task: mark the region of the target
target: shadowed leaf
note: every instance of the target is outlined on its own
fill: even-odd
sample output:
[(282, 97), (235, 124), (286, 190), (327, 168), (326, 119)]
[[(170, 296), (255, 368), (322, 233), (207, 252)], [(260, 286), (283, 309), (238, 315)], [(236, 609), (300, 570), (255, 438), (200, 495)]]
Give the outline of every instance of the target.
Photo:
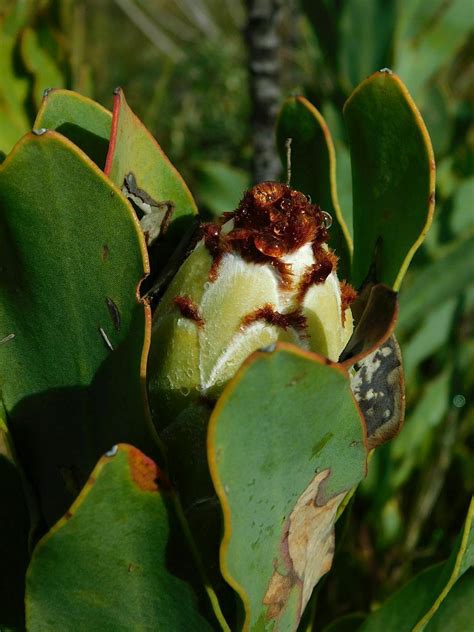
[[(0, 297), (3, 308), (0, 314), (0, 358), (2, 393), (16, 450), (26, 473), (38, 492), (43, 515), (49, 524), (54, 523), (72, 502), (100, 455), (116, 441), (133, 441), (140, 446), (153, 445), (149, 437), (143, 395), (143, 373), (148, 344), (149, 309), (137, 300), (138, 286), (148, 267), (143, 241), (135, 216), (120, 193), (85, 155), (68, 140), (54, 131), (38, 135), (30, 134), (24, 137), (0, 167)], [(111, 300), (120, 316), (120, 329), (110, 310)]]
[(352, 247), (350, 236), (339, 206), (336, 187), (336, 161), (332, 137), (325, 121), (317, 109), (302, 96), (288, 98), (280, 113), (277, 124), (277, 142), (283, 165), (287, 162), (286, 140), (291, 137), (291, 186), (311, 197), (313, 203), (318, 205), (332, 216), (333, 223), (329, 233), (329, 245), (333, 248), (340, 259), (339, 277), (348, 279), (350, 274), (350, 262)]
[(355, 322), (355, 327), (351, 337), (340, 357), (340, 362), (347, 366), (351, 366), (372, 352), (389, 338), (395, 326), (398, 312), (397, 294), (389, 288), (381, 284), (375, 285), (368, 283), (359, 294), (351, 307)]
[(430, 225), (434, 208), (435, 165), (431, 142), (420, 114), (400, 79), (389, 72), (377, 72), (361, 84), (353, 93), (345, 105), (344, 112), (350, 142), (353, 188), (354, 248), (352, 275), (352, 284), (358, 288), (365, 279), (371, 267), (375, 265), (375, 281), (383, 283), (398, 290), (411, 258), (421, 243)]
[(419, 632), (431, 630), (430, 622), (457, 581), (474, 563), (474, 529), (473, 525), (474, 511), (474, 498), (470, 505), (465, 523), (456, 545), (449, 559), (445, 562), (424, 571), (418, 575), (385, 602), (381, 607), (368, 617), (359, 632), (378, 632), (382, 630), (389, 632)]
[(24, 628), (24, 587), (25, 575), (28, 562), (28, 546), (29, 516), (20, 473), (11, 456), (5, 431), (1, 429), (2, 422), (0, 421), (0, 556), (1, 562), (0, 585), (0, 629), (5, 629), (10, 627), (20, 629)]
[(213, 629), (198, 611), (197, 599), (190, 585), (169, 571), (167, 557), (171, 536), (179, 529), (173, 514), (170, 493), (160, 479), (161, 474), (154, 462), (132, 446), (118, 445), (100, 460), (77, 500), (66, 514), (37, 545), (28, 571), (26, 605), (28, 630), (42, 632), (62, 630), (74, 632), (94, 630), (109, 631), (144, 630), (187, 630), (199, 632)]
[(102, 169), (104, 168), (108, 148), (112, 119), (111, 113), (94, 101), (75, 92), (61, 89), (54, 89), (45, 92), (33, 128), (37, 129), (44, 128), (57, 131), (68, 138), (81, 149)]

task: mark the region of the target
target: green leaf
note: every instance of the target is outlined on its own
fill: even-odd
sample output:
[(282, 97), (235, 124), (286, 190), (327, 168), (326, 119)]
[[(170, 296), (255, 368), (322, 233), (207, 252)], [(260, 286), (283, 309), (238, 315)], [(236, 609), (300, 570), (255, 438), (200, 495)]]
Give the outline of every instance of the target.
[(413, 255), (422, 242), (431, 222), (434, 206), (434, 159), (429, 137), (420, 114), (400, 79), (389, 72), (377, 72), (361, 84), (354, 92), (345, 105), (344, 112), (349, 136), (352, 166), (353, 194), (354, 248), (352, 274), (352, 281), (355, 286), (360, 286), (374, 264), (376, 280), (398, 289)]
[(433, 354), (447, 343), (453, 327), (453, 321), (455, 314), (458, 301), (458, 297), (454, 297), (442, 302), (439, 307), (435, 308), (427, 314), (426, 318), (422, 320), (419, 327), (409, 341), (404, 344), (403, 351), (404, 367), (408, 383), (412, 382), (416, 369), (420, 363)]
[(448, 61), (452, 59), (467, 39), (472, 29), (472, 8), (469, 3), (464, 0), (418, 0), (418, 2), (400, 3), (401, 20), (399, 25), (396, 52), (396, 70), (403, 78), (411, 92), (418, 97), (422, 92), (428, 82)]
[(102, 169), (105, 165), (111, 131), (112, 117), (110, 112), (94, 101), (75, 92), (61, 89), (53, 89), (45, 92), (44, 96), (33, 127), (37, 129), (43, 128), (55, 130), (68, 138), (81, 149)]
[(418, 323), (420, 319), (447, 302), (451, 298), (457, 295), (474, 282), (474, 235), (451, 246), (440, 258), (424, 268), (415, 278), (411, 286), (401, 293), (400, 302), (400, 315), (398, 326), (401, 330), (406, 330)]
[(252, 631), (272, 630), (276, 625), (283, 630), (295, 630), (314, 586), (331, 565), (334, 541), (333, 527), (337, 510), (347, 492), (363, 478), (366, 466), (365, 428), (350, 389), (348, 374), (336, 365), (328, 365), (324, 358), (281, 343), (273, 353), (259, 352), (250, 357), (221, 396), (211, 417), (208, 435), (208, 457), (211, 474), (224, 514), (224, 535), (221, 547), (221, 569), (225, 578), (241, 597), (245, 608), (245, 629)]
[(121, 194), (85, 155), (63, 136), (51, 131), (41, 135), (27, 134), (0, 167), (0, 267), (2, 271), (0, 325), (2, 394), (13, 438), (21, 463), (39, 493), (42, 512), (49, 524), (54, 523), (72, 502), (100, 455), (113, 444), (121, 440), (134, 441), (139, 446), (150, 444), (144, 400), (143, 379), (148, 346), (149, 308), (137, 300), (138, 287), (148, 268), (142, 235), (133, 212)]
[(356, 632), (360, 626), (364, 619), (364, 615), (357, 613), (346, 615), (338, 619), (333, 622), (328, 626), (324, 628), (323, 632)]
[(430, 621), (425, 629), (429, 632), (444, 632), (467, 631), (473, 628), (474, 614), (474, 569), (470, 568), (455, 584)]
[(170, 492), (166, 491), (166, 481), (162, 486), (161, 474), (154, 462), (132, 446), (118, 445), (100, 460), (74, 505), (39, 543), (34, 551), (27, 577), (26, 612), (28, 631), (33, 632), (81, 631), (172, 630), (193, 630), (199, 632), (213, 629), (199, 612), (197, 600), (192, 588), (169, 569), (168, 554), (172, 536), (176, 538), (178, 526), (172, 511)]
[(33, 98), (36, 105), (39, 106), (41, 102), (43, 93), (47, 87), (62, 88), (65, 84), (65, 80), (61, 71), (54, 59), (41, 45), (38, 31), (28, 26), (23, 32), (21, 38), (21, 50), (22, 58), (28, 71), (34, 76), (33, 93)]
[(457, 186), (453, 201), (453, 206), (450, 219), (450, 226), (454, 233), (460, 235), (464, 232), (473, 230), (474, 222), (472, 201), (474, 200), (474, 176), (461, 181)]
[(288, 98), (284, 104), (277, 122), (277, 144), (283, 164), (286, 165), (286, 140), (291, 137), (291, 186), (311, 197), (312, 201), (332, 216), (333, 223), (329, 233), (329, 244), (340, 258), (340, 278), (349, 278), (352, 246), (351, 239), (338, 202), (336, 186), (336, 160), (332, 138), (325, 121), (317, 109), (302, 96)]
[[(196, 180), (195, 185), (196, 195), (209, 212), (210, 216), (209, 221), (220, 216), (223, 212), (234, 210), (238, 205), (244, 193), (250, 186), (250, 180), (249, 176), (245, 171), (232, 167), (220, 162), (208, 160), (197, 163), (195, 167)], [(200, 214), (203, 215), (201, 207)]]
[(429, 623), (457, 581), (474, 563), (474, 529), (473, 525), (474, 511), (474, 498), (470, 505), (464, 527), (450, 558), (445, 562), (424, 571), (418, 575), (391, 597), (381, 607), (368, 617), (359, 632), (378, 632), (382, 630), (389, 632), (421, 632), (425, 630), (431, 630)]
[(168, 159), (154, 138), (128, 106), (122, 91), (118, 90), (115, 95), (113, 112), (112, 131), (105, 169), (105, 172), (118, 187), (122, 189), (126, 176), (134, 174), (137, 187), (157, 202), (171, 202), (174, 208), (173, 218), (164, 239), (160, 244), (160, 263), (165, 261), (191, 222), (193, 215), (197, 213), (197, 208), (193, 198), (183, 179)]
[(1, 79), (0, 86), (0, 151), (8, 153), (21, 135), (28, 131), (30, 125), (27, 107), (27, 101), (30, 83), (29, 78), (20, 73), (16, 61), (15, 50), (19, 33), (28, 20), (31, 8), (29, 0), (19, 0), (13, 3), (9, 11), (0, 16), (0, 75)]
[(391, 460), (392, 464), (390, 480), (391, 486), (395, 489), (400, 488), (409, 478), (415, 468), (421, 468), (430, 454), (430, 449), (437, 434), (438, 427), (444, 419), (450, 404), (450, 389), (452, 377), (449, 369), (430, 381), (422, 393), (418, 395), (417, 403), (413, 408), (402, 433), (397, 437), (391, 445)]
[(387, 0), (346, 0), (341, 13), (339, 27), (339, 37), (338, 64), (345, 87), (350, 90), (376, 69), (391, 65), (392, 43), (396, 20), (396, 2), (387, 2)]

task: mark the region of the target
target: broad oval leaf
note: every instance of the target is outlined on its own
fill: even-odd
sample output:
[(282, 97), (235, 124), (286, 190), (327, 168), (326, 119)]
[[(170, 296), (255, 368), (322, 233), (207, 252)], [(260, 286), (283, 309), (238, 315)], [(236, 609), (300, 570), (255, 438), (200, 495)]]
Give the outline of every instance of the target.
[(62, 89), (45, 90), (42, 102), (34, 123), (34, 129), (44, 128), (54, 130), (67, 137), (83, 151), (103, 170), (108, 150), (112, 121), (112, 113), (96, 102), (73, 91)]
[(73, 506), (39, 543), (34, 551), (27, 577), (26, 611), (27, 627), (30, 632), (74, 632), (94, 630), (108, 631), (183, 630), (203, 632), (213, 628), (199, 612), (197, 599), (191, 586), (170, 571), (167, 554), (172, 536), (179, 536), (179, 528), (173, 513), (171, 494), (160, 479), (161, 474), (154, 462), (131, 445), (118, 445), (100, 460)]
[(327, 125), (321, 114), (308, 100), (301, 96), (287, 98), (282, 108), (277, 123), (277, 141), (282, 163), (286, 166), (287, 158), (286, 140), (291, 138), (291, 187), (311, 196), (313, 203), (317, 204), (332, 216), (333, 223), (329, 233), (329, 245), (334, 248), (339, 258), (340, 278), (349, 278), (352, 249), (352, 242), (339, 205), (336, 186), (336, 160), (333, 141)]
[(0, 375), (2, 394), (18, 456), (29, 478), (34, 480), (44, 518), (50, 525), (61, 516), (76, 496), (100, 455), (112, 444), (121, 441), (132, 441), (141, 447), (150, 443), (144, 400), (144, 373), (149, 341), (149, 308), (137, 299), (138, 286), (149, 268), (142, 235), (133, 212), (121, 194), (87, 157), (68, 140), (54, 131), (40, 135), (30, 134), (24, 137), (0, 167), (0, 338)]
[(241, 597), (245, 608), (245, 630), (295, 630), (314, 586), (331, 565), (334, 548), (334, 524), (338, 507), (348, 491), (363, 478), (366, 466), (366, 430), (350, 389), (348, 374), (341, 368), (320, 357), (285, 344), (279, 344), (273, 353), (259, 352), (250, 357), (221, 396), (211, 417), (208, 436), (208, 457), (211, 475), (224, 512), (224, 535), (221, 547), (221, 569), (225, 578)]
[(196, 204), (184, 180), (166, 156), (157, 142), (127, 104), (122, 89), (115, 91), (111, 139), (105, 167), (105, 172), (118, 187), (123, 189), (126, 178), (130, 180), (130, 174), (138, 192), (137, 197), (142, 196), (152, 208), (166, 202), (173, 210), (172, 220), (165, 237), (160, 244), (159, 260), (164, 263), (192, 221), (192, 217), (197, 213)]
[(389, 71), (380, 71), (365, 80), (353, 93), (345, 105), (344, 113), (349, 135), (352, 168), (354, 249), (352, 271), (352, 282), (357, 288), (363, 283), (371, 269), (376, 281), (383, 283), (398, 290), (407, 268), (415, 252), (420, 245), (431, 223), (434, 208), (435, 166), (431, 143), (422, 118), (401, 80)]

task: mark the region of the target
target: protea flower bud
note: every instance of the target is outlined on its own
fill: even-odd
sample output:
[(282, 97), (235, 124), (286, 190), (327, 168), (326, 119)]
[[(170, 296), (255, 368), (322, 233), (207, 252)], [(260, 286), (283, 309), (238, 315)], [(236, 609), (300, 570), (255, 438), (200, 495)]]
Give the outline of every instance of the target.
[(215, 399), (249, 354), (282, 339), (337, 360), (352, 332), (352, 317), (349, 305), (356, 293), (346, 283), (339, 284), (337, 273), (337, 257), (326, 244), (331, 217), (302, 194), (280, 183), (264, 182), (246, 192), (237, 210), (225, 214), (219, 223), (203, 225), (202, 238), (182, 265), (159, 304), (154, 318), (149, 371), (151, 403), (162, 428), (198, 398)]

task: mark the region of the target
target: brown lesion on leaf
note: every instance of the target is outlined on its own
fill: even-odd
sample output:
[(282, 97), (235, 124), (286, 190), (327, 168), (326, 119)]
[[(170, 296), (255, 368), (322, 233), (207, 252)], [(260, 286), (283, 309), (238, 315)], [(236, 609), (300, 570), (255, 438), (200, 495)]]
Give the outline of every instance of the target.
[(121, 317), (119, 309), (115, 303), (110, 297), (106, 297), (105, 300), (108, 311), (115, 329), (117, 332), (120, 331), (121, 325)]
[(258, 321), (262, 320), (271, 325), (287, 330), (288, 328), (292, 328), (299, 332), (305, 332), (307, 325), (307, 320), (300, 308), (284, 314), (279, 312), (274, 309), (273, 305), (269, 304), (265, 304), (264, 306), (255, 310), (243, 318), (241, 325), (241, 330)]
[(196, 303), (187, 295), (179, 295), (174, 298), (173, 302), (177, 307), (183, 317), (188, 319), (194, 321), (198, 327), (204, 326), (204, 320)]
[(158, 201), (153, 198), (144, 190), (138, 187), (135, 175), (131, 172), (125, 176), (122, 187), (122, 192), (132, 205), (140, 222), (147, 244), (150, 245), (166, 234), (175, 210), (175, 206), (174, 202), (170, 200)]
[(301, 616), (315, 586), (323, 575), (331, 568), (334, 551), (334, 526), (337, 510), (345, 495), (343, 492), (331, 498), (323, 505), (317, 505), (317, 498), (322, 484), (330, 474), (328, 469), (316, 474), (312, 481), (298, 499), (284, 529), (281, 546), (283, 559), (286, 563), (286, 574), (275, 568), (262, 603), (267, 606), (267, 618), (276, 619), (281, 616), (293, 590), (297, 589), (300, 593), (300, 604), (298, 616)]
[(373, 449), (393, 438), (399, 431), (403, 423), (405, 407), (405, 392), (401, 353), (396, 339), (393, 334), (386, 342), (372, 353), (354, 365), (356, 372), (351, 378), (351, 387), (366, 422), (367, 432), (368, 448)]
[(278, 619), (282, 613), (295, 584), (298, 581), (294, 574), (282, 575), (276, 569), (271, 578), (267, 591), (263, 600), (263, 605), (268, 606), (266, 614), (267, 619)]
[(153, 460), (146, 456), (137, 449), (131, 446), (128, 450), (128, 459), (131, 475), (134, 482), (141, 490), (154, 492), (158, 490), (157, 480), (163, 477), (158, 467)]

